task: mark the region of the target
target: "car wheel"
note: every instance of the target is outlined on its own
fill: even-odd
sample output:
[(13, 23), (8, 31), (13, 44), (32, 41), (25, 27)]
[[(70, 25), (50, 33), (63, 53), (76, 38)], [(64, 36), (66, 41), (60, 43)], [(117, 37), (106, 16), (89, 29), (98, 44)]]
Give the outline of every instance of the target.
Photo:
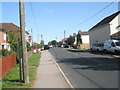
[(104, 52), (107, 53), (109, 52), (105, 49)]
[(115, 54), (119, 54), (119, 53), (116, 49), (114, 52)]
[(97, 49), (97, 52), (99, 52), (99, 49)]
[(93, 49), (91, 47), (90, 51), (93, 52)]

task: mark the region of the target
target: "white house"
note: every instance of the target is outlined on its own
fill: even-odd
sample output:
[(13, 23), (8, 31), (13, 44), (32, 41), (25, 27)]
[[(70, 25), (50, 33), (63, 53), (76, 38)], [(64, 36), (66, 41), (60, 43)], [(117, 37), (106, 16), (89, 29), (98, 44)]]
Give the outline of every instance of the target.
[(90, 41), (90, 45), (96, 43), (103, 43), (106, 41), (104, 40), (115, 39), (120, 39), (120, 22), (119, 24), (120, 18), (120, 11), (117, 12), (105, 18), (97, 24), (90, 29), (89, 32)]
[(83, 44), (88, 44), (89, 42), (89, 35), (87, 31), (80, 31), (80, 30), (77, 32), (81, 35), (82, 43)]
[[(89, 47), (89, 35), (87, 31), (83, 31), (79, 30), (78, 33), (81, 35), (82, 43), (80, 46), (81, 49), (88, 49)], [(76, 38), (75, 40), (77, 40)]]

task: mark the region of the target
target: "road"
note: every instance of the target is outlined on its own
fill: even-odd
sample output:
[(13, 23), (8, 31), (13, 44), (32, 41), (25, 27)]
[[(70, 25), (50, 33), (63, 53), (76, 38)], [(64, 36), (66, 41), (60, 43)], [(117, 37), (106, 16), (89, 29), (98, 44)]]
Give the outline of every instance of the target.
[(72, 83), (73, 87), (78, 88), (118, 88), (118, 61), (119, 59), (114, 57), (110, 55), (100, 54), (91, 53), (87, 51), (80, 51), (68, 49), (58, 48), (56, 48), (55, 47), (50, 49), (49, 50), (65, 74), (71, 83)]

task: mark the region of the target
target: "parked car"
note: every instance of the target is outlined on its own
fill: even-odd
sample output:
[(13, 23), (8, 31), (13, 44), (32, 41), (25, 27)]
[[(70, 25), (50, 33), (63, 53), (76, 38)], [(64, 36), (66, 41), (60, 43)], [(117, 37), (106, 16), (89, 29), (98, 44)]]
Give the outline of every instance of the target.
[(96, 44), (92, 44), (91, 47), (91, 51), (95, 51), (99, 52), (104, 51), (104, 44), (100, 43), (94, 43)]
[(36, 53), (40, 52), (39, 51), (39, 49), (35, 46), (31, 47), (33, 48), (33, 52)]
[(119, 53), (120, 53), (120, 40), (106, 40), (104, 44), (104, 51), (106, 52)]
[(44, 45), (44, 50), (49, 49), (49, 45)]
[(99, 43), (98, 45), (97, 43), (97, 51), (100, 52), (104, 51), (104, 44), (103, 43)]
[(68, 48), (70, 47), (66, 44), (64, 44), (60, 46), (63, 48)]
[(51, 48), (54, 46), (52, 45), (48, 46)]
[(92, 44), (91, 47), (91, 51), (96, 51), (97, 49), (96, 50), (97, 44)]

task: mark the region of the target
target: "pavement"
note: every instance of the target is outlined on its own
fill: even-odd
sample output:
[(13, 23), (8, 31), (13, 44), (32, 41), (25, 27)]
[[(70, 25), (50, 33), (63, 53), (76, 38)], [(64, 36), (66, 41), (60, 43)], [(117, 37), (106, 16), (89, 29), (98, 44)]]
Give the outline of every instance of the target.
[(70, 88), (70, 87), (66, 80), (59, 69), (55, 62), (55, 61), (52, 56), (49, 52), (50, 51), (46, 50), (41, 52), (42, 53), (41, 55), (40, 64), (37, 70), (36, 80), (32, 88)]

